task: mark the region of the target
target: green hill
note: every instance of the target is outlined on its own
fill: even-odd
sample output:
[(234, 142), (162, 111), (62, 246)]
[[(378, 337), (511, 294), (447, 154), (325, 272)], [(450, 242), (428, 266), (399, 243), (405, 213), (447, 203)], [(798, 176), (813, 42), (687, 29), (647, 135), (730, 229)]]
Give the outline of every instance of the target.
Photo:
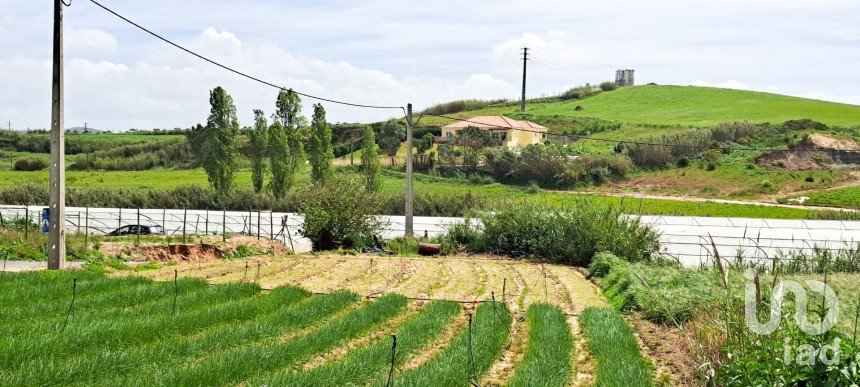
[[(537, 116), (552, 115), (571, 117), (591, 117), (634, 124), (656, 124), (709, 126), (720, 122), (741, 121), (780, 123), (788, 120), (807, 118), (830, 125), (845, 126), (860, 125), (860, 106), (760, 92), (704, 87), (682, 86), (634, 86), (603, 93), (587, 99), (558, 102), (540, 102), (527, 105), (527, 113)], [(457, 113), (458, 118), (481, 115), (512, 114), (517, 112), (517, 106), (507, 105)], [(576, 106), (582, 106), (583, 110), (575, 110)], [(432, 120), (442, 124), (442, 120)]]

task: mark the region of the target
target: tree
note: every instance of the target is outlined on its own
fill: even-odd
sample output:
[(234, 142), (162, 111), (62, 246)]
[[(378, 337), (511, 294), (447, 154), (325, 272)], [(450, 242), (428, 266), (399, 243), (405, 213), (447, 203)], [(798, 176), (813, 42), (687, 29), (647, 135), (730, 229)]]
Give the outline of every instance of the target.
[(429, 152), (432, 148), (435, 141), (435, 137), (432, 133), (427, 133), (415, 142), (416, 153), (414, 159), (418, 167), (425, 168), (432, 168), (433, 158), (432, 152)]
[(251, 159), (252, 179), (254, 190), (258, 193), (262, 191), (265, 171), (265, 159), (268, 155), (267, 153), (268, 131), (268, 123), (262, 110), (254, 110), (255, 122), (254, 129), (248, 132), (249, 142), (249, 155)]
[(394, 159), (405, 137), (404, 129), (395, 121), (389, 120), (381, 127), (379, 143), (380, 147), (390, 158), (391, 165), (394, 166)]
[(362, 142), (361, 171), (365, 177), (366, 189), (369, 192), (375, 192), (379, 190), (381, 186), (380, 167), (378, 151), (378, 147), (375, 141), (375, 135), (372, 128), (367, 124), (362, 130)]
[(235, 106), (231, 97), (222, 87), (217, 87), (210, 92), (210, 102), (211, 108), (207, 123), (205, 146), (203, 157), (203, 167), (213, 188), (223, 197), (228, 196), (233, 182), (237, 161), (237, 153), (235, 137), (239, 129), (239, 125)]
[(190, 129), (186, 134), (186, 139), (197, 161), (201, 162), (205, 154), (205, 146), (207, 135), (207, 128), (199, 123)]
[(270, 161), (270, 168), (272, 175), (271, 186), (273, 194), (276, 198), (282, 198), (289, 188), (288, 179), (289, 181), (289, 156), (290, 150), (287, 144), (287, 136), (285, 128), (280, 121), (275, 121), (268, 131), (268, 138), (267, 151)]
[(301, 101), (299, 96), (291, 90), (281, 90), (276, 101), (276, 112), (274, 116), (275, 120), (280, 122), (284, 132), (284, 139), (288, 152), (283, 152), (283, 157), (285, 157), (286, 166), (283, 183), (284, 193), (292, 187), (296, 173), (301, 166), (304, 159), (304, 151), (302, 141), (302, 132), (307, 124), (307, 120), (301, 114)]
[(466, 167), (472, 170), (477, 169), (479, 154), (482, 149), (494, 144), (495, 142), (490, 132), (474, 127), (466, 127), (460, 131), (454, 139), (454, 143), (462, 148), (463, 154), (463, 162)]
[(332, 167), (332, 159), (335, 157), (332, 149), (332, 131), (330, 126), (326, 121), (326, 114), (325, 110), (321, 104), (315, 104), (311, 127), (311, 134), (309, 148), (309, 159), (311, 166), (311, 173), (312, 179), (316, 184), (324, 185), (325, 181), (330, 178), (333, 172)]

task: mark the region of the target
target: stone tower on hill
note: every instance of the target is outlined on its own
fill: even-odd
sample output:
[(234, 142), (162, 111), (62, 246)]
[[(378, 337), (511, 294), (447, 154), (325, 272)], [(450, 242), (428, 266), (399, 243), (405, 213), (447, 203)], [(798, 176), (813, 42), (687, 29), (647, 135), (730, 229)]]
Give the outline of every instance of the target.
[(615, 81), (616, 85), (621, 87), (626, 86), (634, 86), (634, 69), (624, 69), (622, 70), (616, 70), (616, 74)]

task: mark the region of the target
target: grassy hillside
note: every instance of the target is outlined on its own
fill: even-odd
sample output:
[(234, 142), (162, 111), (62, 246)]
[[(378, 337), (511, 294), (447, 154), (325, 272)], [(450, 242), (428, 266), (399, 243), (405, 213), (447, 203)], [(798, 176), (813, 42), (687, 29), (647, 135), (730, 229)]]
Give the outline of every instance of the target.
[[(572, 117), (592, 117), (635, 124), (684, 125), (709, 126), (720, 122), (741, 121), (780, 123), (788, 120), (806, 118), (832, 125), (845, 126), (860, 125), (860, 106), (815, 100), (768, 93), (717, 88), (684, 86), (635, 86), (602, 93), (589, 99), (560, 102), (544, 102), (527, 105), (527, 112), (536, 116), (557, 115)], [(497, 106), (454, 114), (459, 117), (469, 117), (479, 115), (512, 114), (518, 111), (517, 105)], [(441, 123), (445, 120), (429, 120), (425, 116), (424, 121)], [(579, 111), (574, 110), (578, 104), (585, 109)]]

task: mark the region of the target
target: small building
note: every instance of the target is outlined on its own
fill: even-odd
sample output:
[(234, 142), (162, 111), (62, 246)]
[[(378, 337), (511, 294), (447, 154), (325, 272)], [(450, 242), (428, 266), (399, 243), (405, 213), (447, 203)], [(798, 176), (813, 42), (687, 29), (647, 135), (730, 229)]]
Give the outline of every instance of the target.
[(635, 86), (634, 77), (634, 69), (622, 69), (620, 70), (616, 70), (616, 74), (615, 81), (616, 85), (620, 87), (629, 86)]
[(497, 116), (480, 116), (469, 118), (465, 121), (459, 121), (442, 127), (442, 137), (445, 141), (449, 141), (453, 140), (461, 129), (468, 127), (474, 127), (485, 130), (490, 131), (492, 135), (500, 141), (500, 145), (510, 148), (524, 147), (531, 144), (545, 143), (547, 136), (547, 128), (538, 124), (529, 121), (512, 119), (504, 116), (499, 115)]

